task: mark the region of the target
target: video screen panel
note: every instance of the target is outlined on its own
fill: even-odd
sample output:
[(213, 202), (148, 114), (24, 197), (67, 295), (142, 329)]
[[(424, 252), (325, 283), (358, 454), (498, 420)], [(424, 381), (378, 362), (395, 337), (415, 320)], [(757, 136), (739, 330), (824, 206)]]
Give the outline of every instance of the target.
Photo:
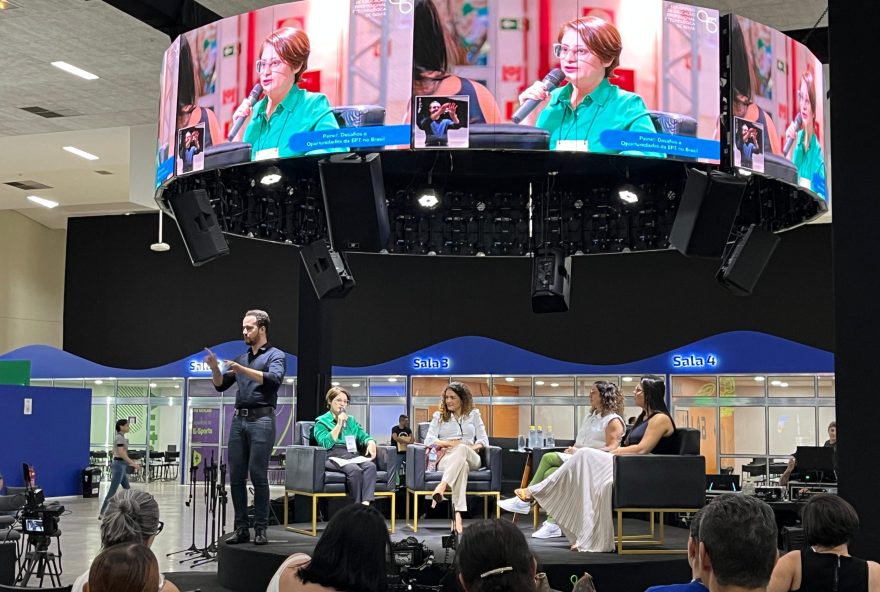
[(682, 159), (714, 163), (720, 162), (719, 118), (720, 104), (719, 12), (715, 10), (659, 0), (552, 0), (548, 3), (520, 3), (497, 0), (414, 0), (413, 101), (413, 148), (527, 148)]
[(162, 98), (157, 159), (157, 187), (172, 176), (238, 162), (345, 151), (363, 148), (410, 148), (409, 106), (411, 93), (412, 33), (412, 3), (395, 0), (303, 0), (274, 6), (222, 20), (181, 35), (167, 51), (162, 70)]
[(810, 190), (827, 201), (828, 196), (825, 142), (827, 137), (825, 126), (825, 87), (822, 64), (804, 45), (770, 27), (743, 17), (731, 15), (731, 130), (733, 165), (775, 177)]

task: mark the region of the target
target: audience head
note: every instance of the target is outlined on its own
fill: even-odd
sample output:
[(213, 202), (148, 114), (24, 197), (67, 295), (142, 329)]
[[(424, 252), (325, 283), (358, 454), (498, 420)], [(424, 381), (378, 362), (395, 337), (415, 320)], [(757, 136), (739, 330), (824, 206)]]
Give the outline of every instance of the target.
[(127, 433), (129, 430), (129, 421), (126, 419), (118, 419), (115, 425), (116, 433)]
[(458, 416), (466, 415), (474, 409), (473, 397), (467, 385), (461, 382), (450, 382), (445, 388), (441, 397), (439, 409), (442, 421), (449, 421), (453, 413)]
[(831, 421), (828, 426), (827, 431), (829, 439), (832, 444), (836, 444), (837, 440), (837, 428), (836, 421)]
[(403, 414), (402, 413), (399, 417), (399, 426), (402, 427), (407, 427), (409, 423), (409, 419), (407, 415)]
[(608, 78), (612, 76), (615, 69), (620, 63), (620, 55), (622, 51), (622, 41), (620, 33), (614, 25), (600, 18), (592, 16), (588, 16), (570, 20), (562, 25), (558, 34), (557, 42), (561, 43), (565, 33), (569, 30), (576, 32), (581, 42), (602, 64), (609, 63), (604, 69), (604, 77)]
[(688, 554), (688, 561), (694, 571), (699, 571), (699, 541), (700, 525), (702, 520), (703, 510), (702, 508), (693, 515), (689, 528), (689, 536), (687, 552)]
[(159, 507), (154, 497), (145, 491), (132, 489), (120, 491), (110, 499), (101, 523), (101, 534), (102, 546), (106, 548), (123, 543), (134, 542), (145, 545), (150, 546), (156, 536), (162, 529), (163, 524), (159, 521)]
[(373, 507), (353, 503), (344, 507), (332, 517), (316, 546), (310, 564), (299, 571), (299, 578), (305, 583), (315, 583), (322, 586), (349, 592), (384, 592), (387, 588), (386, 566), (390, 560), (391, 543), (384, 517)]
[(149, 548), (139, 543), (123, 543), (105, 549), (94, 560), (89, 571), (87, 588), (88, 592), (116, 592), (122, 590), (129, 592), (157, 592), (160, 582), (160, 573), (157, 559)]
[(747, 589), (762, 589), (767, 586), (777, 558), (777, 530), (773, 511), (766, 503), (754, 497), (740, 494), (723, 494), (703, 508), (699, 529), (699, 556), (704, 584), (711, 588), (712, 579), (720, 586), (737, 586)]
[(536, 563), (523, 534), (514, 524), (506, 520), (481, 520), (466, 527), (460, 540), (456, 552), (456, 571), (462, 587), (468, 592), (522, 592), (536, 589), (535, 577)]
[(811, 546), (818, 545), (825, 547), (834, 547), (844, 544), (848, 544), (859, 528), (859, 518), (854, 508), (845, 500), (835, 495), (825, 494), (817, 494), (809, 499), (802, 510), (802, 523), (807, 544)]
[(593, 386), (596, 392), (597, 399), (594, 403), (593, 396), (593, 389), (591, 389), (591, 405), (600, 415), (604, 416), (613, 413), (622, 414), (624, 410), (624, 396), (616, 384), (605, 381), (596, 381)]

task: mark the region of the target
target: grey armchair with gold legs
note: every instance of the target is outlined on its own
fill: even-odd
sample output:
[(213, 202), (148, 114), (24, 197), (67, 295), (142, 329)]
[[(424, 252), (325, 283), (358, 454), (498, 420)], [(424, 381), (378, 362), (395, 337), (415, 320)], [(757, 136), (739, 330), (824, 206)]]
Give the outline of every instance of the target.
[[(312, 444), (312, 430), (315, 422), (309, 421), (295, 423), (294, 432), (294, 445), (286, 448), (284, 511), (284, 525), (287, 530), (317, 537), (317, 503), (320, 498), (346, 497), (345, 476), (342, 472), (325, 471), (325, 464), (329, 456), (329, 450)], [(390, 532), (394, 534), (396, 507), (395, 489), (396, 485), (393, 471), (389, 470), (391, 460), (396, 454), (396, 447), (378, 445), (377, 450), (377, 479), (375, 494), (377, 498), (386, 497), (391, 499), (391, 523)], [(311, 499), (311, 530), (289, 526), (289, 514), (288, 501), (291, 494)]]
[[(406, 523), (417, 533), (419, 512), (419, 499), (432, 493), (442, 479), (442, 471), (426, 472), (427, 462), (425, 456), (426, 447), (422, 444), (408, 444), (406, 454), (406, 483), (407, 487), (406, 512)], [(497, 446), (490, 446), (479, 451), (481, 459), (481, 468), (469, 471), (468, 480), (467, 495), (482, 496), (484, 500), (484, 517), (488, 519), (488, 501), (490, 497), (496, 500), (496, 518), (501, 515), (497, 504), (500, 500), (501, 478), (501, 449)], [(417, 428), (418, 440), (423, 443), (429, 423), (420, 423)], [(412, 522), (409, 521), (412, 511)]]
[[(687, 553), (686, 549), (673, 549), (643, 548), (664, 544), (664, 514), (669, 513), (697, 512), (705, 503), (705, 458), (700, 455), (700, 431), (692, 428), (678, 428), (674, 435), (673, 449), (679, 454), (622, 455), (614, 457), (614, 473), (612, 506), (617, 520), (616, 541), (618, 554)], [(623, 531), (623, 517), (624, 513), (648, 513), (650, 521), (649, 532), (643, 534), (625, 535)], [(655, 528), (655, 517), (659, 517), (659, 528)]]

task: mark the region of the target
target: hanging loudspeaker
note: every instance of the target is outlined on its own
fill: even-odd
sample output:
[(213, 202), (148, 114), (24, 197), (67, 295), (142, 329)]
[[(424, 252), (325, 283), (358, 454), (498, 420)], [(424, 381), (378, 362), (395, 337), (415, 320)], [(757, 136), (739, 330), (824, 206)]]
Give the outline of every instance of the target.
[(565, 312), (569, 309), (571, 266), (571, 257), (565, 255), (562, 249), (556, 248), (544, 248), (538, 250), (533, 260), (532, 281), (532, 309), (534, 313)]
[(690, 169), (684, 190), (669, 237), (670, 244), (681, 253), (690, 257), (721, 258), (722, 256), (748, 182), (741, 178), (716, 171), (706, 172), (696, 169)]
[(779, 237), (771, 232), (753, 224), (737, 242), (730, 255), (719, 270), (716, 277), (720, 283), (738, 295), (751, 295), (757, 282), (780, 241)]
[(203, 189), (196, 190), (173, 194), (167, 200), (181, 234), (183, 241), (193, 265), (198, 266), (229, 253), (229, 248), (220, 228), (216, 215), (211, 205), (207, 192)]
[(338, 252), (353, 251), (378, 252), (386, 248), (390, 235), (390, 225), (388, 217), (380, 155), (376, 152), (365, 155), (351, 154), (336, 154), (319, 162), (319, 168), (330, 240), (332, 250)]

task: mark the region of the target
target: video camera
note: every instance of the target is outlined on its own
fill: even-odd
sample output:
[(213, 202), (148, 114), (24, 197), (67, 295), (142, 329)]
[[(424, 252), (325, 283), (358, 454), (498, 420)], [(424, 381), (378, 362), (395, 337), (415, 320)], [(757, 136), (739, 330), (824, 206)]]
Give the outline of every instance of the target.
[(442, 590), (442, 586), (430, 586), (418, 583), (414, 572), (419, 572), (434, 564), (434, 552), (426, 545), (412, 536), (391, 544), (391, 559), (387, 575), (388, 588), (389, 592), (438, 592)]
[(52, 536), (58, 529), (58, 523), (61, 515), (65, 509), (62, 505), (55, 503), (45, 504), (45, 495), (42, 489), (36, 488), (31, 480), (30, 467), (27, 463), (22, 463), (22, 471), (26, 488), (25, 497), (25, 504), (20, 513), (20, 520), (22, 527), (22, 531), (26, 534), (34, 536)]

